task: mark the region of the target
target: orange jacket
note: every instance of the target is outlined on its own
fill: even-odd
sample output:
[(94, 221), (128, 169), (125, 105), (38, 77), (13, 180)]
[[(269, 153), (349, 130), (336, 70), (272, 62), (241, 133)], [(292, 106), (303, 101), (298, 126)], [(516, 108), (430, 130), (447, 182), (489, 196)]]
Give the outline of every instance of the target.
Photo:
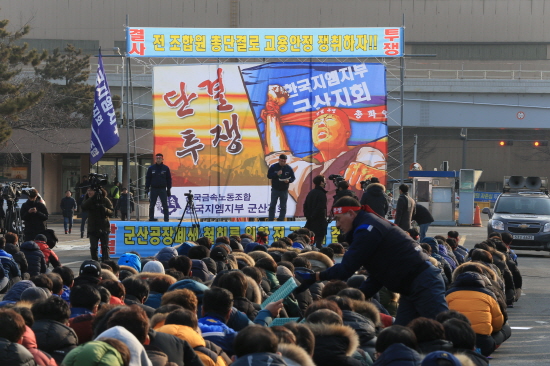
[[(475, 283), (471, 279), (476, 279), (478, 283), (483, 276), (479, 274), (471, 272), (465, 272), (457, 277), (451, 288), (447, 293), (446, 299), (450, 310), (455, 310), (463, 314), (470, 320), (473, 330), (478, 334), (485, 335), (489, 335), (501, 329), (504, 323), (504, 317), (496, 300), (490, 291), (481, 286), (471, 286)], [(469, 283), (464, 281), (465, 278), (471, 281)]]

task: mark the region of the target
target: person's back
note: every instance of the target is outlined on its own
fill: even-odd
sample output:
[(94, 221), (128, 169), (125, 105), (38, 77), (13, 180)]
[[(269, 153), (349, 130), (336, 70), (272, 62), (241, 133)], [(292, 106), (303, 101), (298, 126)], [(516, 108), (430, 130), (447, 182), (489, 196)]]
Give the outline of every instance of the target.
[(21, 251), (24, 254), (28, 264), (28, 272), (31, 277), (35, 276), (41, 273), (45, 273), (47, 269), (44, 255), (37, 244), (33, 241), (25, 241), (21, 246)]
[(268, 328), (257, 326), (250, 326), (238, 333), (235, 342), (235, 352), (237, 359), (232, 365), (235, 366), (247, 366), (251, 365), (266, 366), (286, 366), (287, 364), (282, 356), (278, 353), (278, 340), (274, 333)]
[(411, 228), (411, 224), (412, 218), (415, 212), (415, 202), (408, 194), (409, 187), (405, 184), (403, 184), (399, 187), (400, 195), (397, 202), (395, 217), (394, 223), (401, 228), (406, 231)]
[(382, 217), (385, 217), (388, 211), (389, 205), (389, 199), (385, 192), (385, 187), (378, 182), (374, 182), (374, 177), (371, 183), (367, 187), (361, 198), (361, 205), (367, 205), (375, 212)]
[(233, 296), (228, 290), (220, 288), (213, 288), (204, 292), (203, 301), (203, 317), (198, 320), (198, 324), (204, 339), (211, 341), (223, 349), (230, 356), (234, 354), (233, 347), (233, 342), (237, 333), (226, 325), (228, 319), (233, 305)]

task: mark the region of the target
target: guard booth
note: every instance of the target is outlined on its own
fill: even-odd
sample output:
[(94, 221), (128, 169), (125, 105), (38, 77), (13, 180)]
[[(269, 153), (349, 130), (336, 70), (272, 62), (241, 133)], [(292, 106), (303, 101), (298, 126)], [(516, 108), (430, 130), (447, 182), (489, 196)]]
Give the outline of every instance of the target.
[(456, 190), (459, 174), (455, 171), (416, 171), (409, 171), (409, 177), (412, 178), (412, 189), (411, 197), (415, 199), (418, 205), (421, 205), (429, 209), (434, 219), (432, 225), (447, 226), (452, 226), (456, 225), (456, 204), (455, 200)]

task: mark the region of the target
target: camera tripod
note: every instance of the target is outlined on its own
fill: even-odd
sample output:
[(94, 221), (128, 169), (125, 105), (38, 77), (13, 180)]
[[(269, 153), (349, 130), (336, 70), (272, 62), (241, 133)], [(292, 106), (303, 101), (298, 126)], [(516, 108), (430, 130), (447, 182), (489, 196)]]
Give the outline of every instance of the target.
[(185, 193), (184, 195), (186, 198), (186, 205), (183, 211), (182, 215), (176, 228), (172, 240), (172, 246), (174, 245), (178, 232), (180, 229), (184, 216), (189, 208), (190, 214), (191, 224), (191, 228), (197, 228), (197, 237), (200, 237), (200, 223), (195, 209), (192, 192), (189, 189), (189, 193)]
[(12, 200), (6, 200), (7, 205), (7, 209), (5, 213), (4, 224), (4, 234), (10, 232), (17, 234), (20, 242), (22, 241), (23, 237), (22, 221), (21, 217), (20, 208), (18, 205), (17, 199)]

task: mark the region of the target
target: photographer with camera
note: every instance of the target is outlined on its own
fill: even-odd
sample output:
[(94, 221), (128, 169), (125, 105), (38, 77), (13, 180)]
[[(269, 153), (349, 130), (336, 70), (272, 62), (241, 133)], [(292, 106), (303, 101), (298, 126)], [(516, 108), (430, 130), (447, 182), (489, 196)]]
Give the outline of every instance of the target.
[(32, 188), (27, 191), (28, 199), (22, 206), (20, 211), (21, 213), (21, 219), (25, 222), (24, 237), (25, 241), (33, 240), (39, 234), (43, 234), (46, 229), (46, 221), (48, 218), (48, 210), (42, 201), (38, 197), (38, 193), (36, 189)]
[(101, 240), (102, 257), (102, 261), (110, 260), (109, 251), (109, 244), (110, 224), (109, 217), (113, 217), (113, 206), (111, 202), (107, 197), (107, 191), (100, 186), (92, 183), (92, 186), (88, 188), (87, 193), (82, 204), (82, 209), (88, 212), (88, 225), (87, 230), (90, 242), (90, 251), (92, 260), (98, 261), (98, 244)]
[(164, 219), (165, 222), (169, 222), (168, 198), (171, 194), (172, 180), (170, 170), (167, 166), (163, 164), (163, 154), (157, 153), (155, 156), (156, 162), (148, 168), (146, 176), (146, 182), (145, 193), (148, 194), (150, 189), (149, 200), (150, 198), (149, 215), (149, 221), (158, 221), (154, 216), (154, 211), (157, 200), (157, 198), (160, 198), (163, 209)]
[(369, 181), (365, 181), (366, 187), (360, 201), (361, 205), (367, 205), (375, 212), (381, 217), (385, 218), (388, 211), (389, 207), (390, 198), (386, 195), (385, 191), (385, 187), (381, 184), (378, 178), (374, 177)]

